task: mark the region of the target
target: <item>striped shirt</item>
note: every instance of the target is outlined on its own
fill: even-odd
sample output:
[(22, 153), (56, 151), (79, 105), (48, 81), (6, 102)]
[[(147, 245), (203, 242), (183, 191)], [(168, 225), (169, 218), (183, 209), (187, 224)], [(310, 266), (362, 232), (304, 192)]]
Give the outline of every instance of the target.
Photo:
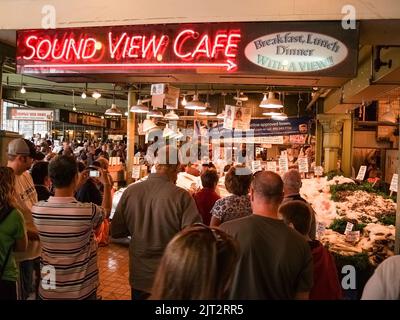
[[(32, 207), (33, 220), (38, 230), (42, 247), (41, 260), (41, 268), (48, 266), (41, 274), (42, 282), (39, 288), (40, 299), (84, 299), (96, 292), (99, 282), (97, 260), (97, 245), (94, 238), (94, 229), (100, 225), (105, 215), (103, 208), (91, 203), (81, 203), (72, 197), (51, 197), (46, 201), (40, 201)], [(55, 270), (55, 289), (48, 280), (51, 279), (51, 274), (46, 274), (45, 270), (49, 270), (49, 266)]]

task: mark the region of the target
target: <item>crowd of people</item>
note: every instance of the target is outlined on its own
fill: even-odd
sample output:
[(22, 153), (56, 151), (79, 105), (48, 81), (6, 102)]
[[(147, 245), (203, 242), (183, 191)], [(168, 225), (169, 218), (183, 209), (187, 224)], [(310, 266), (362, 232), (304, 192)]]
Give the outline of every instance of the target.
[[(109, 219), (112, 197), (112, 180), (107, 170), (107, 156), (110, 150), (109, 144), (98, 145), (89, 143), (79, 151), (71, 144), (66, 144), (54, 155), (37, 148), (30, 140), (14, 139), (8, 146), (8, 164), (0, 170), (0, 299), (98, 299), (99, 273), (97, 262), (98, 246), (107, 242), (109, 234), (115, 238), (130, 237), (129, 256), (129, 279), (132, 290), (132, 299), (316, 299), (343, 299), (343, 293), (334, 261), (328, 250), (315, 238), (315, 213), (307, 202), (300, 195), (301, 177), (297, 170), (291, 170), (282, 177), (271, 171), (259, 171), (254, 174), (242, 164), (224, 169), (226, 188), (231, 195), (221, 198), (217, 187), (219, 174), (211, 162), (200, 167), (187, 165), (184, 169), (200, 175), (203, 189), (190, 192), (176, 186), (178, 173), (183, 170), (179, 161), (170, 163), (168, 154), (180, 152), (172, 146), (161, 146), (154, 161), (154, 170), (145, 181), (132, 184), (123, 193), (110, 223)], [(400, 284), (393, 275), (400, 259), (387, 259), (377, 270), (364, 292), (364, 298), (392, 298), (399, 292)], [(89, 171), (99, 171), (98, 178), (90, 177)], [(116, 151), (125, 152), (125, 145), (119, 144)]]

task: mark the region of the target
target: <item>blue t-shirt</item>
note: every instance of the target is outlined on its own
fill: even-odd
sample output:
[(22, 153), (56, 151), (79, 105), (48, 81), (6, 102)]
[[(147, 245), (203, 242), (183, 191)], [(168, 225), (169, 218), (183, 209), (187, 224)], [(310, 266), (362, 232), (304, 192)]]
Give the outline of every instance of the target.
[[(6, 256), (10, 247), (14, 245), (15, 241), (22, 239), (25, 235), (25, 226), (24, 219), (22, 215), (17, 209), (13, 209), (8, 215), (0, 224), (0, 263), (1, 267), (4, 264)], [(2, 277), (3, 280), (16, 281), (18, 275), (18, 271), (13, 253), (11, 252), (7, 262), (7, 264)]]

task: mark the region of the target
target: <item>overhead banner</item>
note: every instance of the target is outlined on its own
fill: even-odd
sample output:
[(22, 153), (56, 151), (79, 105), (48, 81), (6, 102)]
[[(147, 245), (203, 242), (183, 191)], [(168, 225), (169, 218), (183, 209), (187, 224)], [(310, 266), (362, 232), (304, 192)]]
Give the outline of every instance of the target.
[[(306, 135), (311, 134), (311, 127), (314, 120), (310, 117), (301, 117), (297, 118), (289, 118), (285, 120), (261, 119), (252, 119), (250, 122), (250, 132), (239, 130), (231, 130), (225, 129), (220, 125), (210, 130), (209, 135), (213, 136), (226, 135), (232, 134), (232, 136), (237, 137), (241, 137), (245, 135), (250, 136), (259, 137), (276, 136), (299, 135)], [(263, 141), (259, 143), (272, 143), (269, 141), (267, 142)]]
[(11, 120), (19, 120), (40, 121), (53, 121), (54, 119), (54, 110), (33, 109), (17, 108), (8, 108), (9, 112), (8, 115), (8, 119)]
[(102, 73), (138, 73), (143, 74), (166, 73), (204, 73), (211, 74), (238, 73), (270, 75), (301, 74), (335, 77), (355, 77), (357, 69), (359, 26), (358, 22), (355, 29), (343, 29), (341, 21), (334, 21), (286, 22), (243, 22), (168, 24), (95, 27), (85, 28), (41, 29), (17, 31), (17, 72), (28, 74), (32, 73), (53, 74), (78, 73), (83, 74)]

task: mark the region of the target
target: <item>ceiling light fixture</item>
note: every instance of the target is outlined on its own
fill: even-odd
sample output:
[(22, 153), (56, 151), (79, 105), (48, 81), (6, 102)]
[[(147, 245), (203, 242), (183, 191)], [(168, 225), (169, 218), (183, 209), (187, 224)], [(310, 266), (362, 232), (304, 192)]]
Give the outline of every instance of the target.
[(244, 95), (244, 93), (239, 91), (240, 90), (237, 90), (237, 94), (236, 97), (233, 98), (237, 101), (248, 101), (248, 96)]
[(98, 99), (102, 96), (101, 95), (96, 89), (92, 94), (92, 97), (97, 100)]
[(164, 119), (169, 120), (179, 120), (179, 116), (173, 111), (175, 110), (171, 110), (171, 111), (167, 113), (164, 117)]
[(131, 105), (130, 112), (137, 113), (149, 113), (149, 109), (145, 104), (144, 106), (144, 102), (146, 102), (150, 101), (150, 99), (142, 100), (143, 99), (138, 99), (137, 104), (132, 106)]
[(183, 95), (183, 100), (182, 98), (181, 104), (182, 106), (186, 106), (187, 102), (186, 97), (186, 95)]
[(149, 117), (158, 118), (163, 118), (164, 116), (162, 112), (154, 109), (152, 110), (150, 110), (150, 112), (148, 114)]
[(110, 108), (105, 111), (105, 115), (112, 116), (122, 116), (122, 111), (119, 109), (115, 103), (115, 84), (113, 84), (113, 102)]
[(20, 90), (21, 95), (22, 94), (25, 94), (26, 92), (26, 90), (24, 86), (22, 86)]
[(283, 105), (279, 99), (276, 99), (274, 94), (271, 90), (268, 94), (268, 98), (266, 97), (266, 93), (264, 93), (264, 96), (259, 106), (262, 108), (276, 109), (277, 108), (283, 108)]

